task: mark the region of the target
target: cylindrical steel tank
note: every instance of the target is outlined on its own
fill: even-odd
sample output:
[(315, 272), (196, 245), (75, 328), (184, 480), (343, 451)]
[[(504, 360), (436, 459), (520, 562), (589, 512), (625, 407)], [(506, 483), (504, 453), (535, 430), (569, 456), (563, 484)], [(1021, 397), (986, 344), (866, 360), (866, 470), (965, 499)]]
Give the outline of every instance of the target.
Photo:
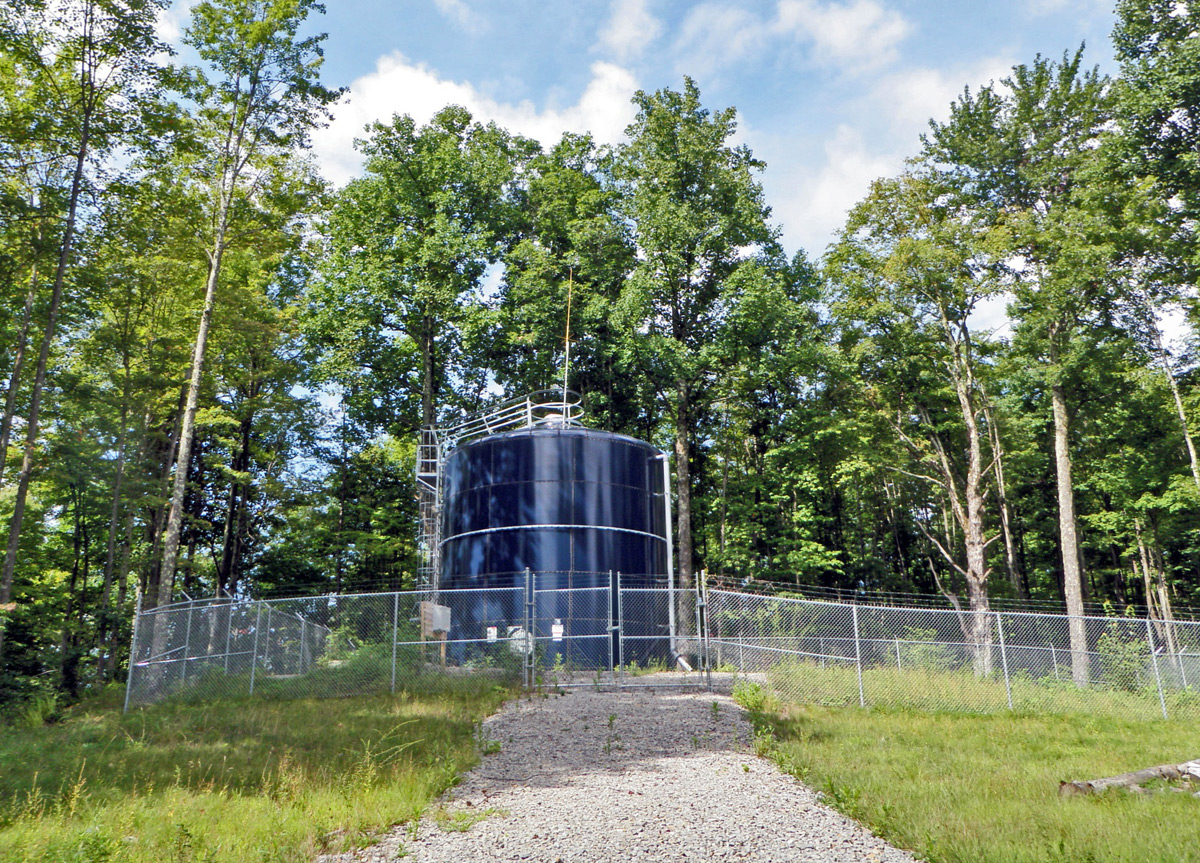
[[(579, 427), (542, 425), (488, 436), (462, 445), (447, 457), (442, 470), (441, 589), (524, 587), (527, 568), (534, 576), (539, 599), (538, 621), (557, 619), (570, 622), (573, 636), (605, 634), (615, 597), (610, 589), (610, 573), (620, 572), (623, 589), (665, 584), (668, 562), (663, 462), (659, 451), (649, 444), (627, 436)], [(481, 620), (495, 620), (500, 608), (478, 608)], [(596, 652), (608, 656), (609, 648), (596, 646)], [(473, 622), (459, 619), (469, 631)], [(552, 594), (570, 588), (570, 594)]]
[(539, 575), (538, 589), (607, 586), (610, 570), (621, 572), (627, 586), (647, 586), (651, 579), (665, 577), (667, 562), (662, 468), (657, 448), (631, 437), (577, 427), (555, 428), (535, 427), (485, 437), (462, 446), (448, 457), (443, 468), (442, 588), (508, 587), (517, 583), (527, 567)]

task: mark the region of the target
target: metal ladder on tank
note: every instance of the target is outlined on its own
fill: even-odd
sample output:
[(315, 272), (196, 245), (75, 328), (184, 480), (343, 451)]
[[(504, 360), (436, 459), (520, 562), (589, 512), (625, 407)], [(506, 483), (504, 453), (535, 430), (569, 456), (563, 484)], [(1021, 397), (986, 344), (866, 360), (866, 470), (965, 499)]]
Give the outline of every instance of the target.
[(416, 478), (418, 493), (418, 547), (420, 558), (417, 576), (418, 589), (436, 591), (438, 574), (440, 569), (440, 514), (441, 506), (440, 477), (442, 461), (438, 429), (425, 427), (421, 429), (416, 462)]
[(457, 424), (441, 428), (423, 427), (420, 432), (415, 470), (418, 493), (418, 546), (420, 557), (417, 576), (418, 589), (436, 591), (441, 557), (441, 476), (444, 459), (455, 447), (485, 436), (511, 430), (553, 423), (578, 427), (583, 414), (578, 394), (561, 390), (546, 390), (503, 402), (489, 410), (470, 414)]

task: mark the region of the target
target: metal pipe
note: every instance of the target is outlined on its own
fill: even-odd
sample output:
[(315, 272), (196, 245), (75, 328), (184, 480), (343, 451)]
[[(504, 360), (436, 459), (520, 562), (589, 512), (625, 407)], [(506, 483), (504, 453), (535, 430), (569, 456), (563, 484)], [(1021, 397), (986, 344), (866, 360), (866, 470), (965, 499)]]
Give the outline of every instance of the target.
[(865, 707), (865, 699), (863, 686), (862, 665), (858, 621), (857, 605), (851, 605), (856, 657), (857, 678), (860, 702), (860, 707)]
[(135, 613), (132, 630), (129, 664), (127, 675), (127, 683), (124, 704), (123, 713), (127, 713), (129, 705), (131, 691), (132, 687), (134, 670), (136, 666), (136, 659), (137, 641), (139, 629), (139, 623), (142, 612), (142, 595), (140, 584), (136, 584), (136, 598)]
[(665, 518), (665, 537), (667, 556), (667, 568), (669, 603), (668, 616), (669, 638), (669, 649), (672, 657), (677, 657), (677, 646), (674, 561), (673, 548), (673, 527), (670, 488), (670, 476), (669, 454), (663, 451), (658, 457), (662, 459), (664, 489), (663, 494)]
[(619, 630), (614, 623), (613, 609), (614, 603), (617, 597), (614, 594), (615, 585), (614, 578), (614, 572), (610, 569), (609, 574), (608, 617), (608, 628), (609, 656), (610, 674), (616, 671), (615, 664), (615, 653), (614, 638)]
[(1002, 663), (1008, 706), (1009, 710), (1013, 709), (1011, 685), (1009, 674), (1006, 646), (1003, 630), (1002, 622), (1002, 618), (999, 612), (995, 612), (999, 635), (1002, 658)]
[(391, 671), (391, 692), (394, 693), (396, 686), (396, 662), (397, 650), (399, 593), (395, 593), (394, 596), (392, 646)]
[(227, 610), (227, 634), (225, 650), (224, 672), (227, 676), (229, 673), (229, 663), (230, 647), (233, 628), (232, 616), (233, 612), (233, 597), (228, 597)]
[(623, 595), (621, 588), (621, 575), (618, 570), (616, 576), (618, 611), (617, 617), (618, 635), (619, 687), (624, 687), (625, 677), (624, 632)]
[(253, 695), (254, 690), (255, 676), (257, 660), (258, 639), (260, 628), (262, 606), (261, 601), (257, 606), (255, 629), (252, 652), (251, 671), (249, 685), (249, 694)]
[(184, 659), (181, 672), (181, 683), (186, 682), (187, 664), (190, 652), (190, 643), (193, 620), (194, 604), (194, 600), (188, 609), (187, 623), (185, 631)]
[(1146, 625), (1149, 646), (1163, 718), (1168, 720), (1168, 715), (1158, 663), (1151, 622), (1147, 618)]

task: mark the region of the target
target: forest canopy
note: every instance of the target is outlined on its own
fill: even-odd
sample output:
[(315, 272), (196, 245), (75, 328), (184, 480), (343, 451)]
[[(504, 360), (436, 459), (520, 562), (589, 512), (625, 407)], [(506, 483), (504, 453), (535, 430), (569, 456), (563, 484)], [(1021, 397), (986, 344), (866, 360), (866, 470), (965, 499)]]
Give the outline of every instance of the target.
[[(736, 107), (705, 105), (697, 81), (634, 95), (635, 120), (613, 147), (574, 133), (547, 147), (448, 104), (424, 125), (400, 114), (361, 130), (362, 174), (338, 189), (324, 180), (308, 144), (343, 95), (321, 83), (320, 5), (312, 0), (205, 0), (194, 5), (182, 39), (195, 63), (181, 63), (154, 30), (164, 0), (17, 0), (0, 8), (0, 523), (7, 528), (0, 582), (0, 704), (49, 685), (73, 696), (123, 675), (133, 610), (189, 597), (254, 597), (413, 588), (418, 564), (414, 467), (418, 429), (562, 382), (570, 314), (569, 387), (581, 394), (589, 425), (641, 437), (672, 454), (679, 575), (814, 595), (926, 594), (977, 613), (1001, 603), (1072, 613), (1133, 607), (1157, 617), (1200, 602), (1200, 472), (1191, 419), (1200, 409), (1195, 281), (1200, 261), (1200, 7), (1168, 0), (1121, 0), (1113, 37), (1120, 73), (1110, 79), (1089, 66), (1083, 48), (1029, 58), (1000, 80), (963, 91), (918, 141), (900, 174), (876, 179), (826, 250), (786, 250), (760, 180), (767, 166), (736, 138)], [(1007, 310), (998, 330), (982, 311)]]

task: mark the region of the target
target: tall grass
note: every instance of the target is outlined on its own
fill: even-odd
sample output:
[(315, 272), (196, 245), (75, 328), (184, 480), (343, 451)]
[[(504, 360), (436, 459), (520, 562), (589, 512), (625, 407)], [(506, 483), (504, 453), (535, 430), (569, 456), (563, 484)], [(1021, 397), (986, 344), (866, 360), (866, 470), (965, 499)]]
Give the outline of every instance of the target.
[[(935, 668), (877, 668), (865, 668), (862, 674), (862, 698), (867, 706), (988, 713), (1007, 710), (1010, 691), (1014, 711), (1032, 713), (1086, 713), (1122, 719), (1162, 720), (1164, 701), (1169, 718), (1200, 718), (1200, 692), (1193, 690), (1166, 690), (1161, 703), (1156, 686), (1137, 688), (1078, 688), (1068, 679), (1041, 678), (1036, 680), (1022, 673), (1011, 676), (1007, 689), (999, 668), (987, 677), (976, 677), (970, 669), (942, 670)], [(854, 662), (822, 665), (815, 662), (797, 661), (777, 664), (766, 673), (771, 688), (787, 700), (831, 706), (858, 706), (860, 692)]]
[(1132, 720), (1092, 714), (1058, 714), (935, 712), (889, 707), (867, 709), (781, 703), (756, 686), (742, 684), (737, 694), (758, 725), (760, 750), (797, 777), (825, 794), (826, 801), (892, 842), (933, 863), (1126, 863), (1182, 863), (1200, 860), (1200, 799), (1167, 789), (1141, 796), (1118, 790), (1096, 797), (1058, 797), (1060, 780), (1096, 778), (1163, 763), (1178, 763), (1200, 755), (1200, 728), (1193, 722)]
[(392, 695), (339, 699), (280, 701), (257, 699), (227, 700), (203, 704), (169, 703), (121, 715), (117, 705), (96, 704), (72, 711), (56, 726), (4, 729), (0, 747), (0, 862), (81, 861), (212, 861), (310, 861), (316, 854), (358, 847), (389, 826), (417, 818), (427, 805), (476, 759), (475, 729), (480, 718), (495, 710), (510, 691), (489, 680), (462, 679)]

